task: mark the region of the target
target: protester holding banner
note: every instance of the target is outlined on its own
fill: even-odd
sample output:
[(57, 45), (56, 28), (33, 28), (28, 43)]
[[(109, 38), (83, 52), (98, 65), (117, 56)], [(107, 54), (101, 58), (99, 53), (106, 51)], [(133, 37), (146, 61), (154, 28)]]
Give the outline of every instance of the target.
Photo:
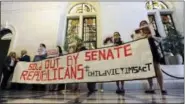
[[(34, 62), (43, 60), (47, 58), (47, 56), (46, 45), (42, 43), (41, 43), (39, 47), (37, 52), (39, 53), (35, 56), (33, 62), (34, 60)], [(45, 90), (45, 88), (46, 90), (45, 85), (33, 85), (33, 90)]]
[(95, 91), (95, 82), (108, 82), (128, 80), (133, 80), (146, 79), (156, 77), (155, 71), (154, 71), (152, 54), (148, 42), (147, 38), (131, 42), (130, 42), (117, 46), (108, 47), (99, 49), (85, 50), (86, 48), (81, 46), (78, 50), (84, 50), (85, 51), (72, 53), (64, 56), (56, 57), (36, 62), (21, 62), (17, 63), (12, 80), (12, 82), (16, 83), (39, 84), (59, 84), (64, 83), (62, 84), (79, 83), (87, 83), (88, 88), (91, 92)]
[[(157, 77), (157, 78), (161, 91), (162, 94), (166, 94), (167, 92), (164, 90), (163, 85), (163, 77), (162, 72), (160, 66), (160, 55), (158, 51), (158, 48), (155, 43), (156, 39), (156, 36), (160, 36), (159, 34), (155, 34), (155, 36), (151, 35), (153, 34), (149, 34), (147, 33), (152, 33), (147, 31), (149, 30), (144, 29), (143, 32), (143, 34), (147, 34), (146, 35), (148, 38), (148, 39), (150, 46), (153, 57), (154, 67)], [(153, 89), (153, 81), (152, 79), (148, 79), (149, 85), (150, 86), (149, 90), (145, 91), (147, 93), (155, 93)], [(144, 21), (141, 21), (139, 26), (141, 27), (149, 25), (147, 21), (146, 20), (142, 20)]]
[[(58, 86), (57, 90), (64, 90), (65, 86), (65, 84), (58, 84)], [(59, 55), (60, 56), (64, 55), (63, 54), (63, 52), (60, 46), (57, 46)]]
[[(89, 93), (94, 93), (92, 92), (96, 91), (96, 83), (94, 82), (88, 82), (87, 85), (87, 87), (89, 91)], [(77, 52), (83, 51), (88, 49), (84, 46), (84, 45), (82, 40), (80, 40), (79, 42), (78, 40), (77, 48)]]
[(57, 46), (58, 52), (59, 55), (57, 56), (62, 56), (63, 54), (63, 52), (60, 46)]
[[(68, 54), (71, 54), (77, 52), (77, 49), (78, 41), (79, 40), (75, 39), (75, 43), (70, 45), (68, 49)], [(72, 86), (72, 91), (74, 91), (75, 92), (81, 90), (79, 88), (79, 84), (77, 83), (76, 83), (72, 84), (71, 88)], [(73, 87), (74, 87), (74, 88), (73, 89)]]
[(30, 57), (31, 56), (27, 55), (27, 51), (26, 50), (22, 50), (21, 53), (21, 58), (20, 56), (19, 61), (30, 62)]
[[(114, 46), (112, 45), (114, 45), (113, 41), (113, 37), (109, 37), (105, 38), (105, 40), (103, 42), (104, 47)], [(101, 92), (105, 91), (103, 89), (103, 83), (99, 83), (99, 88), (100, 92)]]
[[(112, 45), (114, 45), (113, 41), (113, 37), (107, 37), (103, 42), (104, 47), (114, 46)], [(105, 91), (103, 89), (103, 83), (99, 83), (99, 88), (100, 92), (101, 92)]]
[[(10, 52), (6, 59), (5, 60), (4, 64), (3, 65), (3, 78), (1, 86), (1, 89), (6, 89), (7, 88), (7, 84), (9, 79), (12, 74), (13, 74), (14, 70), (15, 67), (17, 62), (16, 53), (14, 52)], [(14, 87), (16, 86), (11, 86), (11, 89), (16, 89)]]
[(47, 56), (46, 45), (42, 43), (41, 42), (39, 49), (38, 47), (38, 52), (37, 50), (38, 54), (34, 57), (34, 63), (36, 61), (40, 61), (47, 58)]
[[(114, 40), (113, 39), (115, 47), (116, 46), (124, 44), (123, 43), (121, 39), (120, 34), (119, 32), (114, 32), (113, 38)], [(116, 93), (125, 93), (124, 86), (124, 81), (116, 81), (117, 88)], [(121, 82), (121, 89), (119, 83)]]
[[(65, 85), (63, 84), (53, 84), (51, 85), (50, 86), (50, 91), (53, 91), (64, 90)], [(63, 55), (63, 54), (62, 50), (60, 46), (57, 46), (57, 52), (58, 50), (57, 55), (58, 57)]]
[[(18, 61), (30, 62), (30, 57), (31, 56), (27, 55), (27, 51), (26, 50), (22, 50), (21, 52), (21, 56)], [(26, 85), (27, 84), (17, 84), (18, 86), (18, 90), (22, 90), (25, 89)]]
[[(83, 44), (82, 40), (78, 40), (77, 43), (76, 48), (76, 52), (81, 52), (79, 51), (87, 50), (83, 45)], [(74, 90), (75, 92), (81, 90), (79, 88), (79, 84), (77, 83), (75, 83), (74, 86)]]

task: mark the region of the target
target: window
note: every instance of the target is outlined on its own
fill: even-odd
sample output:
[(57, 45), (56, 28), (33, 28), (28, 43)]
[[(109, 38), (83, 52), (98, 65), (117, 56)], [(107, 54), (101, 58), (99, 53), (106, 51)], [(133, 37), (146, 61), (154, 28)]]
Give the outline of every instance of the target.
[(74, 37), (76, 36), (82, 39), (87, 49), (93, 49), (97, 48), (97, 26), (96, 17), (97, 17), (95, 8), (90, 4), (84, 3), (80, 3), (76, 5), (75, 5), (69, 10), (68, 15), (66, 33), (66, 40), (64, 41), (67, 41), (69, 46), (67, 47), (74, 47), (75, 43), (75, 41)]
[(172, 16), (171, 14), (161, 14), (162, 24), (163, 22), (165, 33), (168, 34), (170, 28), (171, 29), (175, 29), (175, 26), (173, 21)]
[[(173, 11), (169, 10), (168, 6), (163, 2), (161, 1), (150, 1), (146, 2), (146, 9), (151, 10), (151, 9), (156, 11), (154, 12), (156, 13), (149, 14), (148, 17), (151, 24), (152, 22), (154, 29), (158, 30), (157, 27), (158, 29), (157, 25), (163, 25), (164, 28), (162, 33), (166, 34), (164, 35), (166, 36), (171, 28), (176, 29), (173, 21), (172, 14)], [(157, 23), (156, 20), (161, 21), (162, 21), (161, 23)], [(166, 11), (163, 11), (164, 10)], [(156, 18), (157, 17), (159, 18)]]
[(79, 32), (79, 19), (78, 18), (72, 19), (68, 18), (67, 23), (67, 34), (66, 39), (68, 40), (68, 44), (72, 43), (73, 42), (72, 38), (73, 40), (73, 37), (78, 36)]
[(160, 1), (155, 1), (151, 0), (153, 1), (147, 1), (146, 3), (146, 7), (148, 10), (157, 9), (168, 9), (168, 7), (164, 2)]
[[(147, 2), (146, 3), (146, 8), (148, 11), (148, 18), (151, 24), (153, 24), (154, 27), (163, 38), (164, 36), (164, 38), (168, 36), (168, 38), (173, 35), (179, 35), (177, 34), (170, 34), (168, 33), (172, 30), (175, 30), (176, 31), (175, 25), (173, 19), (172, 15), (173, 11), (169, 8), (168, 7), (164, 2), (160, 1), (149, 1)], [(167, 51), (161, 50), (161, 54), (162, 53), (164, 57), (163, 57), (163, 61), (164, 63), (167, 62), (166, 63), (170, 60), (166, 61), (165, 60), (167, 59), (164, 59), (165, 58), (165, 54), (163, 54), (169, 51)], [(163, 40), (159, 45), (163, 49), (169, 48), (168, 46), (163, 44)], [(169, 43), (169, 45), (172, 44), (174, 43)]]
[[(173, 21), (172, 15), (170, 14), (165, 14), (167, 13), (163, 14), (161, 12), (160, 17), (162, 21), (162, 24), (164, 28), (165, 34), (167, 35), (169, 31), (169, 29), (175, 29), (176, 31), (175, 25)], [(154, 14), (150, 14), (149, 16), (148, 14), (149, 21), (153, 26), (155, 30), (159, 30), (157, 28), (156, 18), (155, 20), (155, 15)]]
[(155, 30), (159, 30), (157, 28), (156, 22), (155, 15), (148, 15), (149, 21), (153, 26)]
[(77, 6), (72, 7), (70, 11), (69, 10), (69, 14), (74, 13), (82, 13), (95, 12), (95, 10), (93, 6), (89, 4), (84, 3), (80, 3), (80, 4), (75, 5)]
[(83, 40), (85, 44), (86, 47), (90, 49), (92, 49), (96, 48), (96, 39), (97, 41), (96, 37), (97, 39), (96, 34), (97, 34), (96, 27), (96, 18), (94, 17), (90, 17), (88, 18), (84, 18), (83, 25)]

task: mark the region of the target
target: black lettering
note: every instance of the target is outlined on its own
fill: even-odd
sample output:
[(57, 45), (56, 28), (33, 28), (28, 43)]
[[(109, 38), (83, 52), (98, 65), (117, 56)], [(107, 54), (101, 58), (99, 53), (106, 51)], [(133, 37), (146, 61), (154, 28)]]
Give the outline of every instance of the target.
[(106, 76), (106, 70), (103, 74), (102, 72), (102, 76)]
[(99, 72), (99, 76), (102, 76), (100, 70)]
[(134, 68), (136, 71), (136, 73), (139, 73), (140, 72), (140, 68), (142, 67), (135, 66)]
[(88, 76), (95, 76), (95, 72), (93, 71), (91, 72), (90, 70), (88, 73)]
[(95, 76), (98, 76), (98, 71), (95, 71)]
[(148, 64), (144, 64), (148, 66), (148, 71), (150, 71), (150, 68), (152, 67), (150, 67), (152, 63), (146, 63)]
[(126, 70), (125, 74), (130, 74), (130, 70), (127, 68), (125, 68)]
[(141, 72), (141, 66), (138, 66), (137, 69), (137, 73)]
[(116, 68), (115, 70), (115, 74), (118, 75), (121, 73), (118, 73), (118, 69), (120, 68)]
[(142, 67), (142, 71), (144, 72), (148, 72), (147, 71), (146, 69), (145, 71), (146, 67)]
[(124, 68), (120, 68), (122, 72), (123, 75), (124, 73)]
[(133, 73), (133, 71), (131, 67), (128, 67), (129, 72)]
[(140, 67), (140, 71), (142, 72), (146, 72), (143, 70), (143, 67)]
[(108, 73), (106, 75), (108, 74), (108, 77), (111, 73), (111, 70), (107, 70), (104, 72)]
[(115, 69), (111, 69), (112, 75), (115, 75)]

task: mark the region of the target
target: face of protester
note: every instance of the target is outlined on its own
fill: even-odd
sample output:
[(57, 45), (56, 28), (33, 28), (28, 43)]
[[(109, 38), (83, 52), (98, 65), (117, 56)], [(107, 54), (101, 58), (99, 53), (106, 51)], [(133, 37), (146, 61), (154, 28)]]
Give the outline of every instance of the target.
[(40, 44), (40, 48), (43, 48), (42, 44)]
[(114, 41), (115, 43), (120, 41), (120, 36), (118, 32), (115, 32), (114, 35)]
[(149, 24), (145, 21), (143, 21), (140, 23), (140, 27), (148, 25)]
[(69, 53), (74, 53), (75, 51), (76, 46), (69, 46), (68, 54)]
[(148, 28), (144, 28), (143, 31), (144, 34), (150, 34), (150, 29)]
[(14, 53), (16, 52), (12, 53), (12, 57), (15, 58), (16, 58), (16, 53)]
[(40, 44), (40, 48), (45, 48), (45, 45), (44, 44)]
[[(142, 29), (143, 35), (143, 36), (147, 34), (151, 34), (150, 31), (151, 30), (147, 27)], [(145, 26), (147, 26), (149, 24), (145, 21), (143, 21), (140, 23), (140, 27)]]
[(25, 55), (26, 53), (27, 52), (23, 50), (22, 52), (21, 50), (21, 56)]

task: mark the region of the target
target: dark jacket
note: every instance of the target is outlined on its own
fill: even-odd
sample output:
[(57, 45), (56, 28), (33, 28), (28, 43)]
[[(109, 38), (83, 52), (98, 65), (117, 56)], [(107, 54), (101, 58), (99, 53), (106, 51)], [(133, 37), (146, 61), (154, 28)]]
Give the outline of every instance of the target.
[(83, 46), (81, 47), (78, 49), (77, 48), (77, 52), (83, 51), (88, 49), (84, 46)]
[(85, 46), (81, 47), (79, 51), (82, 51), (87, 50)]
[(22, 57), (18, 60), (21, 61), (30, 62), (30, 56), (26, 55)]
[(119, 41), (114, 43), (114, 45), (119, 46), (117, 45), (122, 45), (123, 43), (121, 40)]
[[(8, 56), (5, 60), (4, 63), (3, 67), (6, 69), (9, 67), (10, 67), (11, 61), (11, 57)], [(17, 63), (17, 61), (15, 61), (13, 68), (15, 68), (15, 67)]]

